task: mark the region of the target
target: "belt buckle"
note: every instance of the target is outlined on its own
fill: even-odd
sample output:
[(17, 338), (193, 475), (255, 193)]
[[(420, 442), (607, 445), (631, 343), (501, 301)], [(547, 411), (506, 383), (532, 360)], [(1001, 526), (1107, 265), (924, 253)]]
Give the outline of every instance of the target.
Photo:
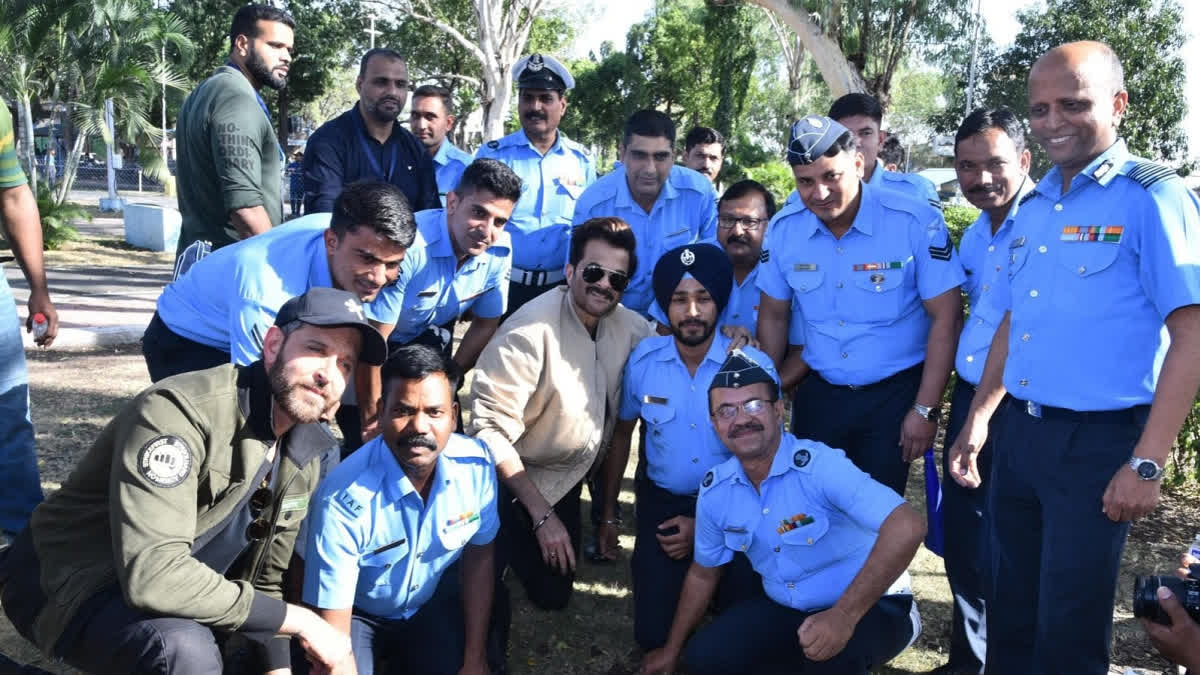
[(1042, 418), (1042, 405), (1032, 401), (1025, 401), (1025, 411), (1029, 416), (1037, 418)]

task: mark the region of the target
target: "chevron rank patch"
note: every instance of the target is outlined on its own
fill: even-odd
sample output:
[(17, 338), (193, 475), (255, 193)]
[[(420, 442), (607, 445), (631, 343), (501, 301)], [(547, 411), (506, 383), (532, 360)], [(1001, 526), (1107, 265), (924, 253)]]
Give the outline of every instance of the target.
[(945, 242), (942, 246), (935, 246), (931, 244), (928, 249), (929, 254), (932, 259), (944, 261), (950, 261), (952, 256), (953, 246), (948, 236)]
[(1132, 168), (1125, 173), (1127, 177), (1137, 182), (1145, 188), (1149, 188), (1157, 183), (1175, 177), (1179, 176), (1172, 168), (1148, 161), (1137, 161)]
[(759, 261), (761, 263), (768, 263), (770, 255), (768, 249), (763, 249), (760, 254)]

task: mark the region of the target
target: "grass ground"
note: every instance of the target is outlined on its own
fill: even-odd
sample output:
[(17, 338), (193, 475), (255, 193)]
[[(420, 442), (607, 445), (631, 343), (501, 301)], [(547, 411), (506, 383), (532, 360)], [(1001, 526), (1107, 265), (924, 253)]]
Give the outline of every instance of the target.
[[(569, 608), (562, 612), (542, 612), (529, 606), (519, 585), (511, 582), (515, 607), (509, 666), (518, 674), (588, 675), (621, 675), (634, 672), (640, 656), (634, 651), (630, 575), (627, 560), (615, 564), (599, 565), (584, 560)], [(137, 347), (85, 353), (44, 352), (30, 355), (31, 396), (44, 489), (55, 491), (110, 418), (149, 381)], [(1133, 666), (1145, 674), (1166, 672), (1167, 664), (1155, 655), (1129, 608), (1133, 574), (1170, 570), (1194, 534), (1200, 498), (1195, 490), (1175, 490), (1165, 495), (1161, 507), (1149, 518), (1134, 525), (1125, 551), (1114, 617), (1114, 674)], [(916, 644), (879, 672), (883, 673), (922, 673), (945, 662), (948, 643), (951, 600), (940, 559), (922, 548), (910, 568), (925, 630)], [(18, 636), (0, 614), (0, 652), (59, 674), (73, 671), (47, 661)], [(908, 492), (919, 509), (924, 509), (921, 472), (913, 470)], [(632, 474), (633, 460), (621, 498), (632, 514)], [(632, 528), (628, 524), (621, 543), (626, 554), (633, 549)]]

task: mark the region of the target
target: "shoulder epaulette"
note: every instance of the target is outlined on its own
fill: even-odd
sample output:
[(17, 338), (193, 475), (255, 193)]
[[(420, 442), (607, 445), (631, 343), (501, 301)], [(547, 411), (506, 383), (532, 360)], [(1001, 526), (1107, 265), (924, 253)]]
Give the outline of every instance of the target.
[(493, 140), (486, 143), (487, 147), (494, 150), (500, 147), (500, 140)]
[(1018, 202), (1018, 206), (1023, 205), (1037, 194), (1036, 190), (1030, 189), (1025, 195), (1020, 198)]
[(491, 462), (491, 454), (484, 442), (476, 438), (464, 436), (456, 433), (451, 435), (448, 443), (443, 452), (448, 458), (461, 459), (480, 459)]
[(706, 473), (701, 482), (700, 489), (700, 494), (704, 493), (713, 487), (723, 482), (733, 475), (733, 472), (729, 469), (728, 465), (730, 461), (737, 462), (736, 458), (731, 458), (715, 466)]
[(1148, 189), (1155, 184), (1174, 177), (1178, 178), (1178, 174), (1172, 168), (1147, 160), (1129, 160), (1124, 168), (1123, 174), (1127, 177)]

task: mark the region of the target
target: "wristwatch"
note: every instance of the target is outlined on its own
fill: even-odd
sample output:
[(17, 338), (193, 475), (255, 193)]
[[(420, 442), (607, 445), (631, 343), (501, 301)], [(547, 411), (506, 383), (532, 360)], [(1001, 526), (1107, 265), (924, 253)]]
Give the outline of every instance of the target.
[(1139, 478), (1145, 481), (1160, 480), (1165, 472), (1165, 468), (1161, 466), (1153, 460), (1134, 456), (1130, 460), (1129, 465), (1135, 471)]
[(911, 409), (919, 414), (925, 420), (937, 423), (941, 412), (940, 407), (933, 407), (925, 406), (919, 403), (914, 403)]

